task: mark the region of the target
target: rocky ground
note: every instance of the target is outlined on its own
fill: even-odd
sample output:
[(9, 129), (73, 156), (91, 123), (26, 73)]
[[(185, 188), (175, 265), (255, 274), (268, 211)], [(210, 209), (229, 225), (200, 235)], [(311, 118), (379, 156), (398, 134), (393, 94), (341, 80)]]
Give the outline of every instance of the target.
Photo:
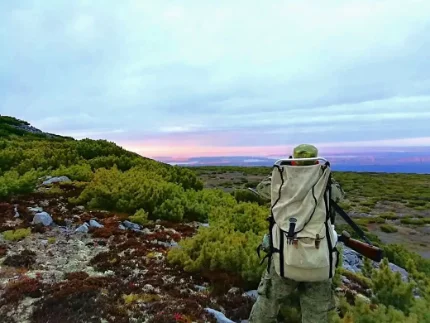
[[(192, 275), (169, 265), (165, 259), (169, 248), (174, 248), (181, 239), (192, 236), (201, 224), (197, 223), (179, 224), (160, 222), (143, 226), (127, 221), (127, 215), (100, 211), (89, 211), (81, 206), (76, 207), (68, 203), (68, 197), (79, 195), (79, 188), (63, 185), (63, 193), (51, 194), (43, 188), (36, 193), (0, 203), (0, 231), (27, 229), (30, 234), (23, 239), (12, 241), (0, 234), (0, 323), (95, 322), (243, 322), (248, 316), (255, 298), (255, 291), (244, 291), (228, 275), (221, 273)], [(343, 275), (343, 284), (338, 293), (360, 294), (370, 298), (370, 291)], [(345, 250), (344, 265), (348, 270), (359, 272), (362, 265), (362, 259), (350, 250)], [(405, 274), (401, 268), (392, 268)]]

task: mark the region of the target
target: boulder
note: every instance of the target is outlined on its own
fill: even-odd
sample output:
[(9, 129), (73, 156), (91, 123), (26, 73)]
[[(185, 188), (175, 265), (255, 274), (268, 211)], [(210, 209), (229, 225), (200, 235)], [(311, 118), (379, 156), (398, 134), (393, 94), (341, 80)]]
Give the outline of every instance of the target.
[(14, 208), (14, 213), (15, 213), (14, 217), (16, 218), (20, 217), (20, 214), (19, 214), (17, 205), (15, 205)]
[(207, 308), (204, 309), (209, 313), (214, 315), (217, 321), (217, 323), (233, 323), (235, 322), (229, 319), (222, 313), (213, 309)]
[(124, 226), (129, 229), (136, 230), (140, 230), (140, 226), (138, 224), (130, 222), (131, 221), (125, 220), (123, 223)]
[(72, 182), (71, 181), (67, 176), (61, 176), (59, 177), (53, 177), (46, 180), (41, 184), (46, 185), (50, 185), (54, 183), (68, 182)]
[(46, 212), (39, 212), (41, 213), (36, 213), (36, 214), (33, 219), (33, 224), (43, 224), (44, 226), (48, 226), (52, 224), (53, 222), (53, 220), (51, 216)]
[[(349, 248), (344, 246), (343, 249), (343, 265), (342, 263), (343, 268), (354, 273), (360, 273), (363, 266), (364, 258), (363, 256), (353, 250)], [(393, 272), (399, 272), (401, 275), (403, 281), (407, 282), (409, 276), (408, 272), (404, 269), (392, 263), (388, 263), (390, 268)], [(374, 268), (379, 268), (381, 264), (373, 261), (371, 261)]]
[(89, 225), (92, 227), (99, 228), (103, 228), (104, 226), (99, 223), (95, 220), (90, 220)]
[(86, 233), (88, 233), (89, 225), (86, 223), (83, 224), (76, 229), (75, 232)]

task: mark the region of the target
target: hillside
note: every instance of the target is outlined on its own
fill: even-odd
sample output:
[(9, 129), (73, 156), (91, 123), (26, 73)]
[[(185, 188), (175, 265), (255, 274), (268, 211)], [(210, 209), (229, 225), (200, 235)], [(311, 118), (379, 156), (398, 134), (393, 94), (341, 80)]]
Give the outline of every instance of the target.
[[(207, 168), (189, 169), (160, 163), (137, 155), (107, 141), (79, 140), (43, 133), (25, 122), (8, 117), (0, 118), (0, 322), (233, 322), (240, 322), (248, 317), (264, 265), (260, 265), (255, 250), (267, 228), (266, 221), (268, 206), (240, 188), (254, 185), (269, 169)], [(353, 214), (361, 225), (369, 230), (369, 236), (384, 249), (388, 258), (381, 264), (372, 264), (344, 247), (342, 251), (344, 259), (332, 286), (337, 295), (339, 312), (332, 312), (332, 322), (430, 322), (430, 261), (413, 252), (420, 243), (428, 245), (428, 240), (405, 244), (398, 238), (383, 241), (382, 229), (397, 237), (404, 228), (414, 230), (414, 238), (427, 228), (429, 204), (428, 177), (419, 175), (394, 175), (334, 173), (349, 195), (343, 206)], [(289, 322), (300, 322), (297, 298), (287, 299), (280, 318)]]

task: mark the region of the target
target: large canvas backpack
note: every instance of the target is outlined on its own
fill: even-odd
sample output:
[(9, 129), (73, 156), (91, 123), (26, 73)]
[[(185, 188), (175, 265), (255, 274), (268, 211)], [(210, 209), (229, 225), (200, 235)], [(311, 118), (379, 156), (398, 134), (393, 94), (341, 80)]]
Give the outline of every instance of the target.
[(325, 280), (333, 277), (338, 264), (339, 254), (336, 246), (338, 237), (333, 225), (330, 210), (331, 170), (328, 162), (324, 165), (318, 164), (307, 166), (275, 165), (272, 172), (271, 181), (271, 215), (269, 219), (270, 225), (271, 249), (276, 271), (280, 276), (302, 282), (313, 282)]

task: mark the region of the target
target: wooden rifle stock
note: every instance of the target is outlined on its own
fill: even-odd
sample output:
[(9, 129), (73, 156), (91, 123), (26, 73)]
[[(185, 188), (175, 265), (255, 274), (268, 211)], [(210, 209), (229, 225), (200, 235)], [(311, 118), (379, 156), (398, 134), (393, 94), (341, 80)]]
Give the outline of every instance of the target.
[(344, 231), (343, 230), (342, 235), (339, 236), (339, 242), (343, 242), (346, 246), (364, 256), (365, 257), (370, 259), (376, 262), (380, 262), (381, 261), (383, 257), (383, 253), (381, 249), (372, 245), (351, 238), (348, 232)]

